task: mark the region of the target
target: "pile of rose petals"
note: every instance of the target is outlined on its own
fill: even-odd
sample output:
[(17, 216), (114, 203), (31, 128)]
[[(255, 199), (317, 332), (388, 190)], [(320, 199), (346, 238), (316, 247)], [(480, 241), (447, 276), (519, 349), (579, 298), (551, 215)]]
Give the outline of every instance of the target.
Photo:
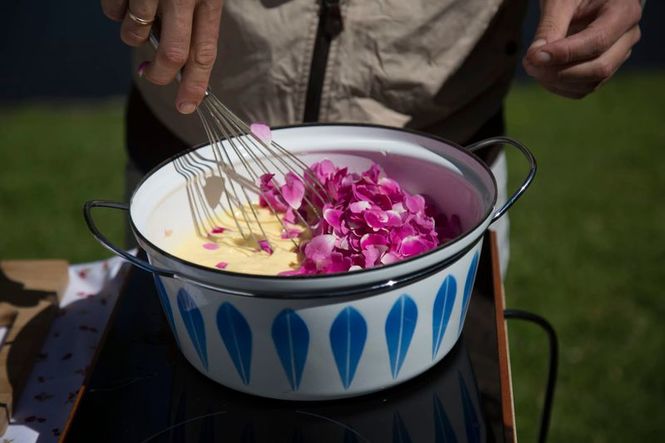
[[(279, 275), (302, 275), (336, 273), (370, 268), (384, 264), (389, 264), (424, 253), (461, 233), (459, 218), (454, 216), (449, 219), (442, 214), (435, 213), (433, 206), (421, 195), (413, 195), (402, 189), (396, 181), (385, 176), (378, 165), (374, 164), (366, 171), (358, 174), (336, 166), (328, 159), (311, 165), (310, 169), (317, 182), (306, 173), (307, 187), (299, 177), (292, 173), (286, 174), (283, 186), (278, 185), (271, 174), (262, 175), (260, 184), (262, 192), (259, 204), (283, 215), (284, 222), (294, 224), (300, 219), (312, 227), (312, 238), (301, 242), (300, 249), (302, 259), (300, 268), (284, 272)], [(292, 238), (300, 232), (296, 229), (287, 228), (283, 234), (284, 238)], [(304, 198), (318, 209), (319, 217), (303, 205)], [(325, 189), (329, 202), (324, 199), (321, 187)]]
[[(302, 222), (312, 228), (312, 238), (300, 242), (301, 266), (296, 270), (285, 271), (279, 275), (301, 275), (334, 273), (365, 269), (392, 263), (424, 253), (462, 233), (460, 218), (456, 214), (448, 218), (444, 213), (437, 213), (432, 205), (421, 195), (411, 195), (395, 181), (385, 176), (378, 165), (374, 164), (366, 171), (360, 174), (349, 172), (347, 168), (339, 168), (327, 159), (313, 164), (303, 180), (294, 173), (287, 173), (281, 186), (275, 181), (273, 173), (260, 176), (261, 195), (258, 203), (276, 213), (284, 214), (282, 220), (289, 225), (282, 233), (282, 238), (297, 238), (301, 233), (296, 224)], [(271, 128), (261, 123), (253, 123), (250, 128), (252, 134), (263, 143), (270, 144), (272, 140)], [(271, 254), (271, 249), (262, 245), (261, 249)], [(313, 206), (317, 211), (308, 210), (307, 206)]]

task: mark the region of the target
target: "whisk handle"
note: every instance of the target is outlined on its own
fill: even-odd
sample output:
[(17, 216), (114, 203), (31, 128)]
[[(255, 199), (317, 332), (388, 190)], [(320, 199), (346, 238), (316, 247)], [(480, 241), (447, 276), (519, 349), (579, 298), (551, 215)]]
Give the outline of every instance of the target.
[(90, 231), (97, 241), (107, 249), (128, 261), (137, 267), (145, 271), (150, 272), (166, 277), (175, 278), (175, 274), (168, 270), (156, 267), (145, 261), (140, 259), (126, 251), (115, 245), (99, 230), (91, 214), (92, 209), (98, 207), (103, 208), (118, 209), (128, 211), (130, 207), (126, 204), (117, 202), (98, 200), (86, 201), (83, 208), (85, 221)]

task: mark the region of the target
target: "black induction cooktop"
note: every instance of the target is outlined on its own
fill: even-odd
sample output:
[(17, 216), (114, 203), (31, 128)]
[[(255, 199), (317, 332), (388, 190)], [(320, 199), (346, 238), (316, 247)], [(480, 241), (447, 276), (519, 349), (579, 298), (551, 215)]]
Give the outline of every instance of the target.
[(265, 399), (230, 390), (204, 377), (181, 356), (161, 309), (151, 276), (143, 271), (132, 270), (120, 297), (90, 375), (63, 437), (66, 442), (312, 442), (475, 442), (512, 440), (512, 429), (504, 425), (499, 351), (490, 245), (486, 238), (475, 286), (462, 337), (449, 354), (438, 364), (423, 374), (401, 385), (365, 396), (341, 400), (314, 402), (296, 402)]

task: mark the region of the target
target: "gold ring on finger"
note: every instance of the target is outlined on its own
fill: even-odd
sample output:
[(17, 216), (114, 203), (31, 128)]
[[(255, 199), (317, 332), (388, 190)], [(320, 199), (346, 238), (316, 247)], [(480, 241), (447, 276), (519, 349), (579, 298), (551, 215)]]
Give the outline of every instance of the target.
[(129, 10), (127, 10), (127, 13), (130, 19), (136, 23), (140, 25), (149, 25), (153, 23), (154, 19), (155, 18), (149, 19), (144, 19), (135, 15)]

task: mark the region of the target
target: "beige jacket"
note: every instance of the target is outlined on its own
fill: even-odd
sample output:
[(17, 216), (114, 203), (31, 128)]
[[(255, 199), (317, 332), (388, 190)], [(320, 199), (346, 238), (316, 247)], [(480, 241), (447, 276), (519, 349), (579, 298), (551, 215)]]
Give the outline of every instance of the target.
[[(363, 122), (418, 129), (436, 133), (456, 141), (465, 140), (499, 109), (513, 74), (526, 0), (340, 0), (343, 29), (331, 42), (322, 82), (319, 122)], [(222, 17), (219, 53), (211, 81), (211, 89), (246, 122), (263, 121), (275, 126), (302, 122), (308, 93), (308, 80), (319, 20), (319, 0), (226, 0)], [(137, 83), (148, 104), (160, 120), (191, 145), (204, 141), (205, 137), (196, 116), (181, 116), (175, 109), (175, 85), (159, 87), (137, 78)], [(153, 58), (152, 48), (144, 47), (135, 51), (134, 64)]]

